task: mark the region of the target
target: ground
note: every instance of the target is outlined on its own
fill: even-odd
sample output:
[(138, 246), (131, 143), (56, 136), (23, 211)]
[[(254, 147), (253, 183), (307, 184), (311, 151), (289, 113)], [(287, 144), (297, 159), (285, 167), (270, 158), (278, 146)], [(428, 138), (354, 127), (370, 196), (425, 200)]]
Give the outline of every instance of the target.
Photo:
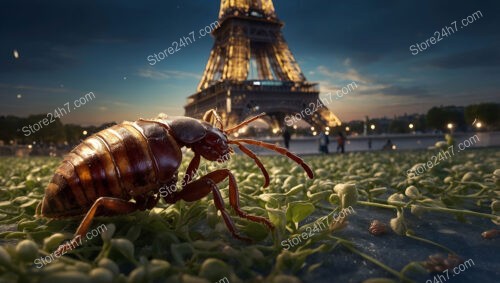
[[(240, 201), (244, 211), (271, 219), (276, 227), (271, 233), (265, 226), (239, 218), (231, 211), (231, 215), (241, 233), (253, 239), (250, 244), (232, 238), (215, 209), (211, 195), (194, 203), (179, 202), (174, 205), (159, 204), (156, 209), (121, 216), (97, 218), (87, 239), (73, 243), (72, 250), (60, 258), (53, 253), (60, 244), (71, 238), (79, 223), (80, 218), (52, 220), (34, 217), (35, 210), (46, 186), (61, 159), (55, 158), (0, 158), (0, 282), (270, 282), (362, 282), (371, 278), (387, 278), (369, 282), (494, 282), (500, 275), (499, 239), (483, 239), (481, 232), (498, 228), (498, 205), (492, 208), (492, 202), (499, 199), (500, 177), (500, 152), (496, 149), (471, 149), (440, 159), (438, 149), (424, 151), (348, 153), (344, 155), (310, 156), (303, 157), (316, 174), (311, 181), (297, 164), (283, 157), (262, 157), (263, 165), (269, 169), (271, 185), (262, 189), (263, 178), (257, 166), (248, 157), (236, 156), (226, 164), (202, 166), (200, 173), (227, 166), (235, 174), (240, 190)], [(418, 164), (435, 160), (436, 164), (416, 176), (408, 176), (407, 171)], [(370, 222), (378, 219), (386, 233), (376, 236), (369, 232)], [(219, 186), (228, 208), (228, 187), (225, 181)], [(432, 262), (429, 257), (437, 254), (450, 258), (445, 261), (435, 257)], [(429, 273), (427, 269), (439, 270), (440, 266), (451, 269)], [(454, 265), (464, 269), (456, 274), (452, 272)], [(186, 168), (190, 155), (186, 154), (182, 167)]]

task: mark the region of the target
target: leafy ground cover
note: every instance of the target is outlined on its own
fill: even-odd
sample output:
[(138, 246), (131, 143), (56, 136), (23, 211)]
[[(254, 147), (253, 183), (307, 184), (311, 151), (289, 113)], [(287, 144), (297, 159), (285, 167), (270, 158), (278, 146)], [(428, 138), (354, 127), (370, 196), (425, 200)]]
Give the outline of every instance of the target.
[[(236, 156), (224, 166), (232, 170), (238, 181), (242, 209), (253, 214), (268, 217), (276, 227), (272, 232), (262, 225), (250, 222), (231, 214), (239, 230), (255, 242), (248, 244), (232, 238), (214, 207), (211, 195), (197, 202), (168, 205), (161, 203), (153, 210), (112, 217), (98, 217), (91, 228), (106, 224), (107, 229), (92, 239), (40, 268), (34, 261), (48, 256), (65, 240), (70, 240), (81, 219), (51, 219), (35, 218), (35, 209), (60, 159), (56, 158), (0, 158), (0, 282), (227, 282), (348, 282), (406, 282), (431, 280), (433, 276), (470, 258), (476, 262), (476, 266), (458, 276), (456, 281), (482, 278), (484, 282), (494, 282), (500, 260), (498, 253), (498, 239), (482, 239), (481, 233), (496, 228), (499, 223), (500, 153), (497, 149), (470, 149), (441, 162), (420, 175), (410, 178), (406, 174), (407, 170), (421, 163), (427, 163), (438, 151), (348, 153), (344, 155), (308, 156), (304, 158), (315, 172), (315, 178), (310, 181), (296, 164), (282, 157), (263, 157), (262, 161), (271, 175), (271, 185), (262, 189), (263, 178), (257, 166), (246, 157)], [(226, 182), (219, 186), (228, 208), (228, 188)], [(187, 153), (181, 169), (186, 167), (190, 157)], [(207, 163), (207, 171), (221, 166)], [(484, 236), (493, 238), (497, 232), (491, 231)]]

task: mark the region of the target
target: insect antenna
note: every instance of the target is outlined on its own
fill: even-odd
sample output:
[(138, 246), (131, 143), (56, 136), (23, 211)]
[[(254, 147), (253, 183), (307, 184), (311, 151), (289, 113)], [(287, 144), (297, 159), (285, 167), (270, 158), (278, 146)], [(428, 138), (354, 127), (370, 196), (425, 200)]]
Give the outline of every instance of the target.
[(272, 150), (286, 156), (294, 161), (302, 167), (306, 172), (309, 178), (312, 179), (314, 175), (311, 169), (301, 158), (294, 154), (290, 152), (286, 149), (275, 145), (273, 144), (267, 143), (260, 141), (248, 139), (237, 139), (230, 142), (235, 143), (237, 142), (250, 144), (258, 146)]
[(229, 129), (224, 131), (227, 135), (228, 135), (234, 132), (248, 124), (266, 115), (266, 113), (262, 113), (258, 115), (248, 119), (237, 125)]
[(204, 115), (202, 119), (207, 122), (217, 127), (222, 130), (223, 130), (224, 127), (223, 126), (222, 120), (218, 114), (217, 115), (216, 109), (210, 109), (212, 110), (208, 110)]

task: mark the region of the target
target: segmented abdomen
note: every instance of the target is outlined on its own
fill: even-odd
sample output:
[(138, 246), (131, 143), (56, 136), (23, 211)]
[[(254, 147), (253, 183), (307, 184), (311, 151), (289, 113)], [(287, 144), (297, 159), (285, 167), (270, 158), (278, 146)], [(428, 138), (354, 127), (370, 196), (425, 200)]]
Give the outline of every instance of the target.
[(104, 130), (86, 139), (69, 153), (58, 168), (46, 189), (41, 212), (45, 217), (60, 217), (84, 214), (97, 198), (105, 196), (129, 200), (135, 196), (147, 196), (156, 193), (162, 184), (168, 183), (176, 174), (182, 158), (182, 154), (178, 145), (165, 127), (157, 123), (145, 121), (139, 121), (132, 123), (126, 122)]

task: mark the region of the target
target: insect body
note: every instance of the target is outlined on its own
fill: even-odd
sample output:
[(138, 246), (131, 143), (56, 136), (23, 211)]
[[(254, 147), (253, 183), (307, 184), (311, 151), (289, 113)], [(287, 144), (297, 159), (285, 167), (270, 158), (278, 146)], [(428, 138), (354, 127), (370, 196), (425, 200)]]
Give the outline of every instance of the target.
[(176, 186), (179, 167), (182, 159), (181, 147), (190, 148), (195, 154), (187, 169), (182, 184), (182, 188), (162, 197), (166, 203), (174, 203), (180, 200), (189, 201), (196, 201), (212, 193), (215, 205), (222, 215), (225, 223), (232, 235), (238, 239), (249, 240), (237, 234), (234, 224), (225, 209), (223, 200), (216, 185), (228, 177), (229, 183), (229, 197), (230, 205), (238, 215), (251, 221), (263, 223), (272, 229), (273, 225), (266, 218), (247, 214), (240, 209), (236, 179), (228, 169), (215, 170), (195, 180), (191, 180), (199, 166), (201, 157), (211, 161), (226, 160), (233, 151), (230, 145), (234, 144), (244, 153), (253, 159), (261, 170), (265, 178), (265, 188), (269, 183), (269, 175), (259, 159), (244, 143), (265, 147), (287, 156), (302, 166), (310, 178), (314, 177), (311, 169), (297, 156), (275, 145), (249, 139), (229, 140), (227, 136), (265, 114), (258, 115), (228, 130), (223, 129), (221, 120), (214, 110), (210, 110), (205, 115), (202, 121), (187, 117), (169, 117), (161, 116), (153, 120), (139, 120), (132, 123), (128, 122), (103, 130), (86, 139), (69, 153), (58, 168), (46, 189), (41, 205), (41, 215), (50, 218), (59, 218), (86, 214), (76, 232), (74, 237), (81, 237), (87, 232), (94, 217), (99, 215), (122, 214), (154, 208), (160, 198), (159, 189), (164, 186)]

